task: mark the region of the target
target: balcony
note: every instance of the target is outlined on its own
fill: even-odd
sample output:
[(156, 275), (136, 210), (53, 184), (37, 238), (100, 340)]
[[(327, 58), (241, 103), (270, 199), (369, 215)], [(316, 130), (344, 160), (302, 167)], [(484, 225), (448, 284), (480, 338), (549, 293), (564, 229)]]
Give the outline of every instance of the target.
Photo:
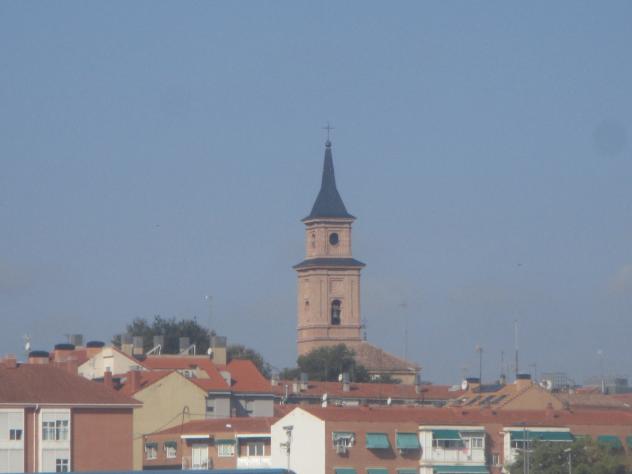
[(250, 468), (271, 468), (271, 460), (270, 456), (242, 456), (237, 458), (237, 469)]
[(191, 456), (182, 456), (182, 470), (208, 470), (212, 469), (213, 465), (211, 458), (197, 457), (192, 458)]

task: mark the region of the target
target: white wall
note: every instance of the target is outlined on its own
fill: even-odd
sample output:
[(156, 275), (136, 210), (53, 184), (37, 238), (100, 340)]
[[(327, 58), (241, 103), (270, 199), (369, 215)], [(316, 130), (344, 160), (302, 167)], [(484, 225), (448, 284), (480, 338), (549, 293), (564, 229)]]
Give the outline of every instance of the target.
[[(72, 471), (71, 446), (71, 418), (69, 409), (41, 409), (39, 416), (39, 472), (55, 472), (56, 468), (57, 460), (68, 460), (68, 470)], [(60, 433), (63, 433), (63, 439), (44, 439), (44, 423), (50, 423), (55, 425), (59, 422), (67, 422), (67, 427), (60, 427)], [(57, 427), (53, 431), (57, 432)], [(47, 431), (51, 434), (51, 429)]]
[(292, 437), (289, 461), (289, 468), (299, 474), (325, 474), (325, 422), (300, 408), (297, 408), (271, 426), (271, 465), (275, 468), (288, 468), (288, 458), (286, 449), (280, 445), (287, 442), (285, 426), (292, 426)]
[(79, 375), (91, 380), (97, 378), (102, 378), (106, 369), (109, 368), (113, 374), (123, 374), (128, 372), (133, 368), (140, 368), (139, 364), (129, 357), (110, 347), (104, 347), (100, 352), (79, 366), (78, 371)]
[[(0, 409), (0, 473), (9, 473), (24, 472), (24, 409)], [(20, 431), (20, 439), (11, 439), (11, 430), (13, 430), (14, 437), (17, 437), (16, 429)]]

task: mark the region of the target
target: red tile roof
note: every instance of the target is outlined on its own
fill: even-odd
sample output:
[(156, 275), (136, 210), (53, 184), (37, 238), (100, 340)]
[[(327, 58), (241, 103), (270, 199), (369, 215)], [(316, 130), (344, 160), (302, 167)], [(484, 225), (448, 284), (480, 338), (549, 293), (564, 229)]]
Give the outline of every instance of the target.
[(169, 428), (153, 434), (203, 434), (226, 433), (270, 433), (271, 429), (271, 425), (279, 419), (275, 417), (233, 417), (234, 418), (198, 420), (188, 422), (180, 426)]
[(227, 366), (217, 366), (222, 371), (229, 371), (231, 378), (231, 390), (235, 392), (260, 393), (272, 393), (272, 387), (269, 380), (262, 375), (252, 361), (243, 359), (235, 359), (229, 362)]
[(197, 369), (204, 371), (208, 375), (209, 379), (201, 378), (195, 378), (189, 379), (205, 390), (210, 391), (222, 390), (226, 391), (230, 389), (224, 380), (217, 367), (207, 356), (178, 356), (162, 355), (160, 356), (149, 356), (142, 360), (142, 365), (147, 369), (151, 371)]
[(393, 372), (408, 372), (413, 373), (417, 372), (421, 369), (418, 364), (408, 361), (393, 355), (365, 341), (352, 345), (355, 355), (356, 361), (367, 368), (370, 372), (382, 372), (386, 373)]
[(86, 405), (104, 405), (141, 406), (142, 404), (99, 383), (91, 381), (62, 369), (49, 365), (39, 365), (23, 364), (13, 368), (0, 368), (0, 404), (35, 404)]
[(131, 396), (146, 388), (176, 371), (169, 371), (165, 370), (163, 371), (139, 371), (140, 382), (138, 389), (133, 389), (128, 376), (120, 387), (118, 392), (127, 396)]
[(349, 408), (304, 406), (296, 409), (302, 409), (325, 421), (370, 422), (396, 422), (413, 421), (420, 424), (447, 424), (460, 425), (498, 423), (507, 426), (517, 425), (521, 423), (526, 423), (531, 426), (558, 426), (581, 425), (630, 425), (632, 421), (632, 412), (620, 410), (578, 410), (574, 411), (558, 410), (501, 410), (497, 411), (476, 409), (470, 410), (458, 408), (407, 407), (373, 408), (369, 407)]
[[(320, 397), (327, 392), (329, 397), (355, 399), (380, 399), (385, 400), (389, 398), (396, 400), (437, 400), (441, 401), (455, 399), (464, 394), (463, 390), (453, 391), (449, 385), (420, 385), (418, 394), (414, 385), (406, 384), (362, 383), (352, 383), (348, 392), (344, 391), (341, 382), (331, 382), (309, 381), (307, 389), (291, 395), (298, 397)], [(279, 381), (278, 385), (271, 387), (279, 397), (285, 394), (286, 384), (291, 392), (294, 381)]]

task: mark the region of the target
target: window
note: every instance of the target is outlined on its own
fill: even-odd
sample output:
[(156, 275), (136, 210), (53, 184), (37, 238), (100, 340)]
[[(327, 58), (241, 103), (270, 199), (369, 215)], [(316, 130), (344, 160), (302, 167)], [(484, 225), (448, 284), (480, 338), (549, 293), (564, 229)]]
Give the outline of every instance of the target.
[(433, 447), (443, 449), (465, 449), (465, 444), (463, 440), (452, 440), (454, 439), (447, 440), (439, 439), (437, 440), (433, 440)]
[(233, 457), (235, 453), (235, 444), (232, 442), (218, 442), (222, 440), (218, 440), (217, 448), (218, 456), (219, 457)]
[(22, 430), (20, 429), (10, 429), (9, 432), (9, 439), (13, 441), (18, 441), (22, 439)]
[(312, 231), (311, 238), (311, 247), (314, 248), (316, 247), (316, 234), (313, 232)]
[(264, 443), (262, 442), (252, 442), (247, 444), (247, 456), (251, 457), (258, 456), (263, 456), (264, 454)]
[(334, 447), (339, 447), (348, 448), (354, 446), (355, 437), (355, 433), (347, 432), (333, 432), (332, 435), (333, 443)]
[(173, 459), (176, 458), (177, 452), (177, 443), (174, 441), (166, 441), (164, 444), (165, 457), (169, 459)]
[(526, 441), (520, 440), (512, 440), (511, 443), (511, 448), (516, 449), (525, 449), (525, 446), (527, 449), (531, 449), (531, 441), (529, 440), (525, 442)]
[(334, 325), (340, 325), (341, 321), (341, 301), (337, 299), (336, 299), (332, 301), (331, 306), (331, 324)]
[(496, 466), (500, 465), (500, 454), (498, 453), (493, 453), (492, 456), (492, 465)]
[(215, 410), (215, 399), (207, 399), (206, 402), (206, 412), (210, 414), (213, 414)]
[(471, 438), (471, 448), (474, 449), (482, 449), (483, 447), (483, 438)]
[(69, 430), (69, 421), (62, 419), (58, 419), (56, 420), (42, 421), (42, 440), (49, 441), (64, 441), (68, 440)]
[(145, 449), (146, 459), (149, 460), (153, 460), (157, 459), (157, 443), (146, 443), (145, 445)]
[(339, 237), (337, 233), (331, 233), (329, 237), (329, 241), (332, 246), (334, 246), (338, 245), (339, 241)]
[(69, 472), (69, 460), (64, 458), (57, 458), (56, 461), (56, 472)]

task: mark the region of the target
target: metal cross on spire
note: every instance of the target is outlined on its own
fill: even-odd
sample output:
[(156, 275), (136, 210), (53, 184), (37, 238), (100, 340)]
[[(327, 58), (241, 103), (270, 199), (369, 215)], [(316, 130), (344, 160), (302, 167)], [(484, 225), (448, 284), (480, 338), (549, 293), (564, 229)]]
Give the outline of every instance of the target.
[(336, 129), (333, 127), (331, 127), (329, 121), (328, 121), (326, 126), (321, 128), (327, 131), (327, 141), (330, 141), (330, 131)]

